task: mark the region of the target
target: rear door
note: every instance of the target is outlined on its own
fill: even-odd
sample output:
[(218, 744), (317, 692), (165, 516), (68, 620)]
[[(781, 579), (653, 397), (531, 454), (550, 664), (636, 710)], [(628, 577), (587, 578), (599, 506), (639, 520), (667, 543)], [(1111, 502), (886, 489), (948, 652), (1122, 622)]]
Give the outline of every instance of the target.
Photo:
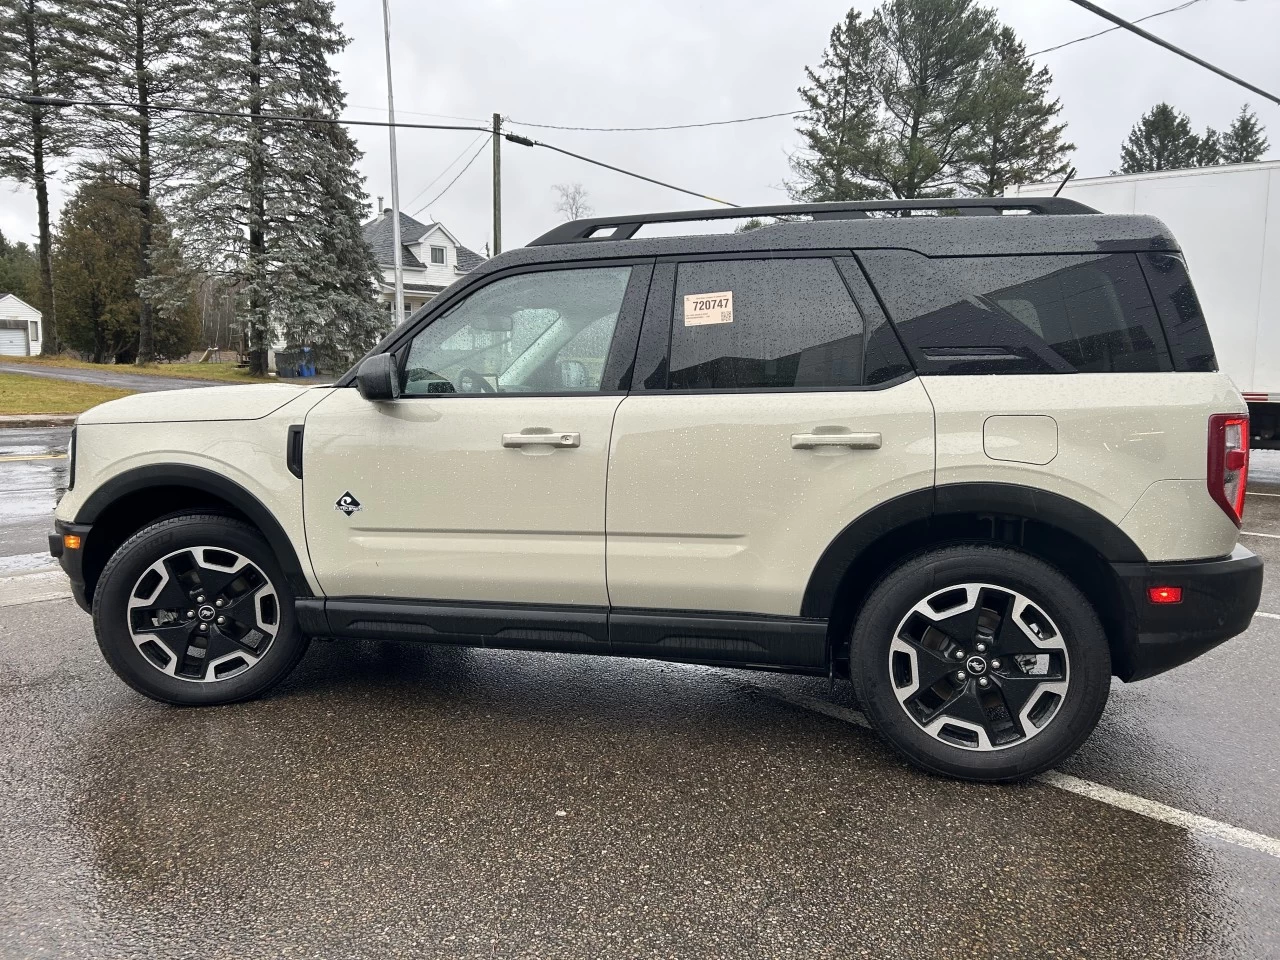
[[(832, 254), (779, 254), (766, 258), (686, 259), (658, 264), (649, 298), (632, 391), (617, 411), (611, 445), (608, 494), (608, 585), (618, 624), (628, 611), (721, 611), (798, 617), (808, 580), (824, 550), (846, 525), (868, 510), (898, 495), (932, 486), (934, 451), (932, 406), (852, 259)], [(690, 658), (725, 659), (725, 650), (681, 650)]]

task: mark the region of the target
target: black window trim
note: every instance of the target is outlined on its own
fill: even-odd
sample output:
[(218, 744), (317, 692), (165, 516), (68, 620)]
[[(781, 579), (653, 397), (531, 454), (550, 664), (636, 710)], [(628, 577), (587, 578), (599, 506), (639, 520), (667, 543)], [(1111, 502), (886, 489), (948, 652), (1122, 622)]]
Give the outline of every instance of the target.
[[(403, 400), (439, 400), (489, 398), (528, 398), (622, 396), (627, 394), (644, 310), (652, 277), (653, 258), (622, 258), (617, 260), (522, 265), (484, 276), (483, 282), (467, 285), (464, 296), (451, 296), (447, 302), (418, 320), (381, 352), (395, 354), (399, 373), (403, 383), (410, 346), (416, 337), (471, 296), (493, 283), (514, 276), (530, 273), (566, 272), (573, 270), (630, 267), (631, 272), (614, 328), (600, 383), (616, 380), (620, 387), (587, 391), (520, 391), (504, 393), (462, 393), (400, 394)], [(354, 378), (351, 384), (340, 382), (335, 386), (354, 385)]]
[[(859, 301), (845, 271), (862, 268), (852, 249), (835, 249), (779, 249), (763, 251), (692, 252), (657, 256), (651, 287), (652, 296), (644, 314), (644, 321), (637, 347), (637, 365), (642, 359), (660, 362), (664, 380), (664, 386), (646, 386), (642, 380), (633, 380), (630, 392), (651, 395), (695, 396), (716, 395), (874, 392), (889, 389), (917, 377), (915, 370), (873, 385), (833, 386), (703, 388), (670, 388), (670, 361), (674, 324), (674, 287), (677, 267), (682, 263), (698, 263), (733, 260), (770, 260), (825, 259), (831, 262), (863, 324), (863, 348), (865, 361), (866, 333), (869, 326), (867, 311)], [(884, 312), (873, 286), (868, 282), (868, 288), (876, 298), (874, 307)], [(876, 320), (882, 320), (898, 336), (886, 315)], [(665, 338), (665, 346), (660, 355), (653, 354)], [(658, 328), (665, 323), (665, 331)]]

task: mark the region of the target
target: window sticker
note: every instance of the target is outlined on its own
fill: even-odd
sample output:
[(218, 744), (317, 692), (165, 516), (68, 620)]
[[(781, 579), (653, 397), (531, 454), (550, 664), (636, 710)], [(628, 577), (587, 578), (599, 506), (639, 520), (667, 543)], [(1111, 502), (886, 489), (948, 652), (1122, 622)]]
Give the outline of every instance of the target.
[(727, 323), (733, 323), (733, 291), (703, 293), (684, 296), (684, 326), (690, 326)]

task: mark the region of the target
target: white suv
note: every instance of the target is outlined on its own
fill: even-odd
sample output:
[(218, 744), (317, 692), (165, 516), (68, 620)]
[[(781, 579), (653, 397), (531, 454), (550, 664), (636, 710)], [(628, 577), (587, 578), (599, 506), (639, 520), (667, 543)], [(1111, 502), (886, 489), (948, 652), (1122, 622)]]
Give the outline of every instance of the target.
[(1215, 363), (1212, 345), (1174, 238), (1153, 218), (1101, 215), (1072, 201), (1029, 199), (807, 205), (732, 211), (783, 220), (742, 234), (632, 239), (642, 226), (726, 216), (709, 211), (572, 222), (486, 263), (408, 320), (333, 387), (262, 385), (147, 394), (114, 401), (81, 415), (73, 442), (72, 473), (51, 540), (112, 668), (137, 691), (174, 704), (218, 704), (259, 694), (290, 672), (312, 636), (408, 640), (641, 657), (849, 677), (872, 722), (914, 762), (936, 772), (984, 781), (1023, 778), (1058, 762), (1084, 741), (1103, 711), (1112, 675), (1136, 681), (1182, 663), (1245, 629), (1260, 598), (1262, 563), (1237, 543), (1248, 461), (1246, 404)]

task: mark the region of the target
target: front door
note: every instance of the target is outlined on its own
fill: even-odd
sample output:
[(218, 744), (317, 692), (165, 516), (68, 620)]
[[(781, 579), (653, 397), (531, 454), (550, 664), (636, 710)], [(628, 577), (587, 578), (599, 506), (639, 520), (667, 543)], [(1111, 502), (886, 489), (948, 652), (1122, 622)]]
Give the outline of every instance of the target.
[(613, 415), (624, 394), (650, 267), (634, 264), (515, 273), (495, 279), (436, 317), (399, 348), (403, 396), (390, 402), (366, 402), (355, 388), (339, 388), (310, 411), (305, 423), (304, 514), (309, 551), (317, 579), (327, 596), (606, 606), (604, 528), (607, 461)]

